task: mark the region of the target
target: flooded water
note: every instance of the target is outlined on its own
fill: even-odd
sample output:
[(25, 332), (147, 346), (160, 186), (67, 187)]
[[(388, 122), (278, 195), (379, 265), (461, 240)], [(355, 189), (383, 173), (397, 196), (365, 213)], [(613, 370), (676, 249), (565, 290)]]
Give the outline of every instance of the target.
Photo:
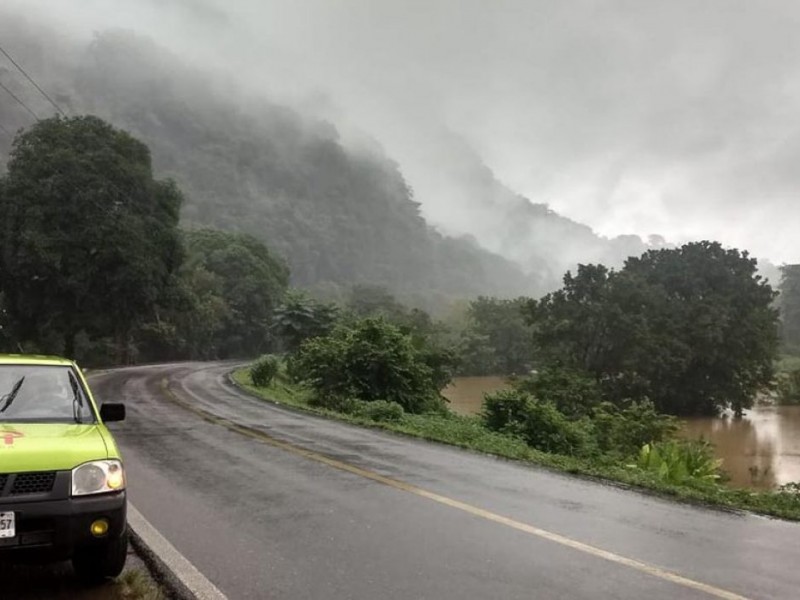
[[(730, 484), (739, 487), (768, 488), (800, 480), (800, 406), (762, 406), (749, 411), (742, 419), (736, 420), (731, 417), (687, 419), (683, 422), (681, 434), (690, 439), (704, 438), (714, 444), (717, 457), (723, 459), (723, 468), (731, 478)], [(481, 410), (484, 394), (510, 387), (506, 379), (499, 376), (482, 376), (478, 377), (458, 377), (443, 391), (443, 395), (450, 400), (450, 408), (460, 414), (477, 414)]]
[(740, 421), (730, 417), (689, 419), (683, 423), (682, 435), (692, 438), (702, 437), (714, 444), (716, 455), (724, 461), (722, 467), (730, 476), (732, 486), (766, 488), (800, 480), (800, 406), (762, 406), (749, 411)]
[(450, 385), (441, 392), (450, 402), (449, 407), (455, 412), (461, 414), (476, 414), (481, 411), (484, 394), (511, 387), (503, 376), (476, 376), (474, 377), (456, 377)]

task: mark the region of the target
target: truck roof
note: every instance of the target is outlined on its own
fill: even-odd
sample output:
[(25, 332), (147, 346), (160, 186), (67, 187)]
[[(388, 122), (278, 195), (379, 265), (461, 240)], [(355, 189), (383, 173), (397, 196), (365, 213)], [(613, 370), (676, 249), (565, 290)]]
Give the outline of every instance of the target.
[(71, 366), (74, 362), (65, 358), (54, 356), (16, 354), (0, 354), (0, 365), (31, 365), (54, 366)]

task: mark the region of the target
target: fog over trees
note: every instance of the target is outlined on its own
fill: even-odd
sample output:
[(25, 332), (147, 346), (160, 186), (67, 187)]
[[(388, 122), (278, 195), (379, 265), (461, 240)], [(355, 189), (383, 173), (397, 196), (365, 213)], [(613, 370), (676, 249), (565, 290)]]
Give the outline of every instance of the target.
[[(637, 235), (606, 240), (587, 227), (561, 216), (543, 204), (535, 204), (504, 186), (466, 143), (453, 133), (451, 142), (461, 151), (442, 155), (442, 171), (458, 171), (453, 179), (470, 188), (462, 204), (453, 206), (451, 226), (434, 228), (421, 214), (419, 202), (399, 165), (369, 136), (345, 139), (336, 126), (264, 96), (246, 93), (231, 82), (219, 80), (176, 57), (154, 41), (127, 31), (100, 31), (90, 43), (76, 40), (7, 13), (0, 21), (4, 41), (69, 114), (95, 114), (141, 139), (151, 149), (156, 176), (173, 178), (185, 194), (181, 222), (188, 227), (209, 226), (252, 235), (289, 263), (293, 285), (308, 287), (327, 298), (342, 300), (349, 284), (370, 283), (388, 287), (404, 301), (435, 310), (456, 297), (538, 295), (557, 287), (564, 271), (580, 262), (596, 261), (613, 266), (647, 248)], [(42, 117), (53, 109), (15, 73), (3, 68), (0, 78)], [(32, 125), (32, 118), (19, 104), (4, 100), (0, 105), (0, 121), (9, 132)], [(5, 163), (11, 135), (0, 136), (0, 161)]]

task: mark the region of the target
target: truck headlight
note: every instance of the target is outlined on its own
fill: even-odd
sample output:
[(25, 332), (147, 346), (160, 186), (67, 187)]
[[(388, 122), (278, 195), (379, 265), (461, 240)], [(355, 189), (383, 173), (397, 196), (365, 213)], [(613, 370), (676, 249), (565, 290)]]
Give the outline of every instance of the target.
[(123, 467), (119, 460), (100, 460), (82, 464), (72, 470), (72, 495), (77, 496), (118, 491), (125, 488), (125, 479)]

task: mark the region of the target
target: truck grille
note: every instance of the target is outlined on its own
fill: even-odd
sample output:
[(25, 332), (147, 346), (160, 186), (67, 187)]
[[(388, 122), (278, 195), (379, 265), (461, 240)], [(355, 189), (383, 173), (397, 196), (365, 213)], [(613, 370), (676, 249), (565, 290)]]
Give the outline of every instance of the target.
[[(0, 475), (0, 498), (4, 495), (13, 496), (21, 496), (31, 494), (47, 493), (52, 492), (56, 477), (56, 472), (33, 472), (29, 473), (5, 474)], [(10, 488), (5, 494), (6, 486), (10, 478)]]

